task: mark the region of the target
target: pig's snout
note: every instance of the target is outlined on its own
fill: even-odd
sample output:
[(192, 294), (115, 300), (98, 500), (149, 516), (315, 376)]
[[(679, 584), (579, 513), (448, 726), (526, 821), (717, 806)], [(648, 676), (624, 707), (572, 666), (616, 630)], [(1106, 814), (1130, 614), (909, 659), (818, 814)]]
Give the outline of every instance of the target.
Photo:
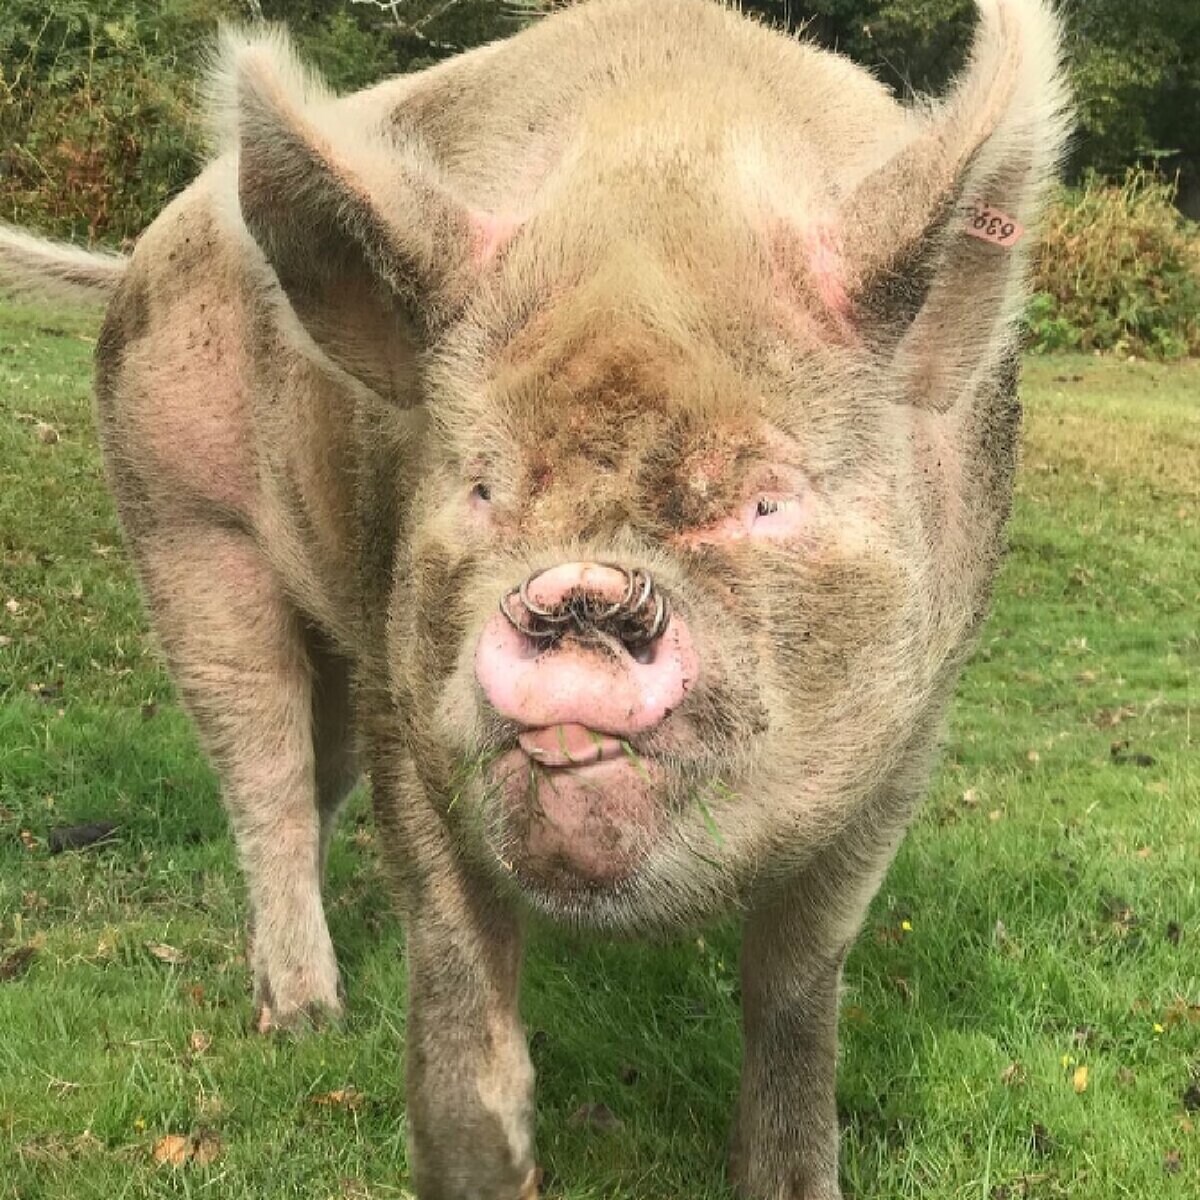
[(486, 698), (498, 713), (528, 728), (573, 725), (622, 737), (657, 726), (681, 701), (698, 676), (699, 661), (687, 626), (647, 571), (586, 562), (565, 563), (533, 576), (501, 598), (500, 608), (485, 625), (475, 653), (475, 674)]

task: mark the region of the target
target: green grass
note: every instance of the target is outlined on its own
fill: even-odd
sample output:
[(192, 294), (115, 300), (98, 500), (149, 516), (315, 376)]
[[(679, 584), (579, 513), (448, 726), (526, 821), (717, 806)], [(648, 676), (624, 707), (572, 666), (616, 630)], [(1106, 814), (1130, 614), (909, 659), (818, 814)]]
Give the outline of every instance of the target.
[[(885, 884), (847, 968), (839, 1097), (844, 1117), (843, 1178), (858, 1200), (1105, 1200), (1200, 1196), (1199, 1097), (1200, 995), (1200, 773), (1196, 762), (1200, 660), (1200, 370), (1075, 358), (1032, 361), (1025, 379), (1029, 418), (1012, 547), (994, 610), (953, 712), (944, 761), (922, 815)], [(242, 894), (216, 793), (148, 638), (98, 466), (87, 397), (93, 320), (11, 305), (0, 309), (0, 954), (14, 977), (0, 981), (0, 1199), (13, 1200), (180, 1196), (259, 1200), (405, 1195), (403, 1089), (404, 972), (401, 933), (389, 911), (364, 801), (354, 803), (332, 854), (329, 906), (352, 1011), (344, 1027), (297, 1041), (252, 1036), (241, 936)], [(667, 947), (589, 945), (542, 934), (531, 949), (524, 1004), (539, 1073), (539, 1145), (552, 1197), (723, 1197), (723, 1148), (738, 1059), (734, 934), (720, 930)], [(121, 824), (112, 846), (51, 857), (45, 843), (51, 827), (100, 819)], [(165, 1134), (203, 1135), (215, 1161), (156, 1167), (151, 1149)], [(605, 1103), (622, 1124), (601, 1130), (571, 1118), (584, 1103)], [(1125, 741), (1149, 766), (1113, 758), (1111, 743)], [(146, 943), (174, 946), (180, 962), (156, 959)], [(315, 1100), (354, 1086), (354, 1103)], [(1072, 1086), (1078, 1066), (1089, 1069), (1085, 1092)], [(14, 952), (34, 948), (24, 971)]]

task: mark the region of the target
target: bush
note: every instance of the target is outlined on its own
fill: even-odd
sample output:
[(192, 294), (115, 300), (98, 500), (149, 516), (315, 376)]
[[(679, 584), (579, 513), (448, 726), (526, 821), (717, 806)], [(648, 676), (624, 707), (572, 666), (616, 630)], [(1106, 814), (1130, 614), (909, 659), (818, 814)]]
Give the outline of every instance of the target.
[(502, 5), (493, 0), (404, 0), (404, 22), (381, 6), (341, 0), (0, 0), (0, 219), (66, 238), (119, 242), (137, 235), (197, 172), (202, 160), (205, 126), (197, 85), (221, 20), (245, 24), (259, 17), (286, 23), (304, 58), (318, 67), (334, 90), (351, 91), (398, 71), (425, 66), (457, 50), (513, 32), (528, 0)]
[(1200, 353), (1200, 226), (1183, 219), (1174, 206), (1174, 184), (1141, 169), (1129, 171), (1121, 184), (1111, 184), (1090, 176), (1080, 188), (1062, 192), (1048, 214), (1034, 269), (1035, 293), (1027, 315), (1034, 350), (1100, 350), (1157, 357), (1176, 357)]
[(138, 232), (196, 172), (203, 136), (193, 84), (198, 59), (221, 18), (233, 15), (233, 4), (212, 0), (150, 5), (113, 0), (5, 0), (0, 13), (0, 217), (62, 236), (119, 241)]

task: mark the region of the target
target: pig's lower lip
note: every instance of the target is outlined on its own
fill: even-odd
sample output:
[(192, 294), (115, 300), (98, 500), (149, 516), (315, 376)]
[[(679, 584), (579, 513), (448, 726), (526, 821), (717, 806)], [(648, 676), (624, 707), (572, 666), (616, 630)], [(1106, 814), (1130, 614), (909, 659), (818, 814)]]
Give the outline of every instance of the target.
[(502, 756), (491, 769), (503, 815), (501, 836), (494, 848), (501, 861), (520, 878), (551, 887), (614, 884), (636, 872), (663, 832), (662, 771), (655, 761), (638, 759), (619, 739), (589, 736), (586, 762), (576, 753), (585, 747), (571, 740), (576, 734), (569, 730), (560, 745), (557, 727), (521, 734), (521, 747)]
[(529, 757), (540, 766), (551, 768), (582, 767), (621, 756), (625, 748), (620, 740), (610, 735), (600, 733), (580, 724), (561, 724), (543, 728), (526, 730), (518, 736), (519, 745)]

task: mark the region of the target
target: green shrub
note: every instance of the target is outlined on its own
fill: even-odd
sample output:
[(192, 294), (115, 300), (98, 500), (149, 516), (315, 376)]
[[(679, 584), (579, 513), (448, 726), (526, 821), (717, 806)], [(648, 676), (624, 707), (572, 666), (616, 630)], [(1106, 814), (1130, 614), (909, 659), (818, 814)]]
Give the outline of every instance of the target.
[(1174, 185), (1160, 177), (1141, 170), (1131, 170), (1121, 184), (1111, 184), (1090, 176), (1079, 189), (1062, 192), (1048, 214), (1034, 269), (1035, 294), (1026, 314), (1034, 350), (1098, 350), (1166, 358), (1200, 354), (1200, 227), (1184, 219), (1174, 207)]
[(532, 0), (503, 4), (493, 0), (407, 0), (401, 21), (377, 6), (342, 0), (0, 0), (0, 219), (68, 238), (120, 242), (139, 233), (199, 170), (206, 131), (196, 85), (222, 20), (245, 24), (259, 16), (286, 23), (304, 58), (318, 67), (335, 91), (351, 91), (399, 71), (425, 66), (457, 50), (513, 32)]
[(197, 66), (220, 19), (238, 15), (228, 0), (168, 0), (154, 4), (118, 0), (6, 0), (0, 8), (0, 217), (62, 236), (117, 241), (137, 233), (196, 172), (203, 138), (194, 87)]

